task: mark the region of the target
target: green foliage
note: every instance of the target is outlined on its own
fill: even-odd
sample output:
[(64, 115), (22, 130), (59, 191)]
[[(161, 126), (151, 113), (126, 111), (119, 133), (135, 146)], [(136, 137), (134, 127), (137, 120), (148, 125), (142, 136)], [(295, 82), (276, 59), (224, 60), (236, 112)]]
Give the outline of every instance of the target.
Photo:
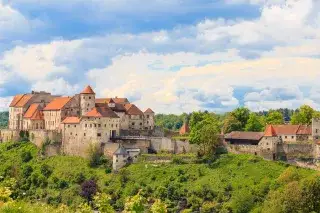
[(302, 105), (304, 106), (301, 106), (298, 111), (294, 113), (291, 119), (291, 124), (305, 124), (310, 125), (312, 122), (312, 118), (315, 117), (319, 117), (319, 113), (314, 110), (314, 109), (307, 105)]
[(8, 124), (9, 112), (5, 111), (7, 112), (0, 112), (0, 128), (7, 128), (8, 126)]
[(275, 125), (279, 124), (283, 124), (284, 123), (284, 119), (283, 114), (278, 111), (271, 111), (273, 110), (269, 111), (269, 112), (266, 117), (266, 123), (269, 124)]
[(26, 151), (21, 153), (21, 158), (23, 162), (29, 162), (32, 158), (31, 152), (30, 151)]
[(265, 124), (264, 117), (260, 116), (259, 116), (255, 113), (250, 113), (249, 118), (245, 126), (245, 131), (260, 132), (264, 130)]
[(167, 213), (167, 205), (164, 203), (159, 199), (157, 199), (153, 204), (151, 207), (151, 212), (154, 213)]
[(115, 212), (113, 208), (110, 204), (111, 198), (110, 196), (104, 193), (96, 193), (98, 194), (94, 196), (93, 201), (93, 202), (95, 206), (99, 211), (99, 212), (104, 213), (113, 213)]
[(100, 165), (108, 166), (109, 162), (108, 161), (103, 155), (103, 154), (100, 149), (97, 143), (91, 143), (87, 151), (88, 156), (89, 160), (89, 166), (94, 168), (95, 167), (102, 166)]
[(122, 212), (127, 213), (143, 213), (145, 212), (146, 204), (146, 199), (141, 195), (141, 191), (138, 191), (140, 192), (136, 195), (135, 195), (132, 197), (127, 198), (125, 205), (124, 211)]
[(159, 126), (169, 130), (178, 131), (182, 126), (184, 122), (188, 122), (189, 118), (189, 115), (185, 113), (184, 113), (180, 115), (168, 114), (169, 115), (162, 114), (158, 114), (155, 116), (155, 120), (156, 126)]

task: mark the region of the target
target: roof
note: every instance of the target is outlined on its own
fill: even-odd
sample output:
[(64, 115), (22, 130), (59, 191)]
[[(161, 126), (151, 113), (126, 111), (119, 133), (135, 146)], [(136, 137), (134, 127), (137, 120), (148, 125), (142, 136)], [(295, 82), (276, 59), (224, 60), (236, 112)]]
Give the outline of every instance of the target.
[(225, 139), (230, 139), (251, 140), (255, 140), (259, 141), (263, 136), (265, 134), (262, 132), (246, 132), (234, 131), (230, 133), (225, 135)]
[(305, 125), (268, 125), (271, 126), (274, 130), (274, 136), (281, 135), (310, 135), (312, 134), (312, 130), (311, 126)]
[(272, 125), (268, 125), (264, 133), (264, 136), (268, 137), (272, 137), (277, 136), (276, 132), (273, 126)]
[(30, 119), (33, 120), (44, 120), (43, 112), (37, 109)]
[(66, 117), (62, 122), (62, 123), (67, 124), (76, 124), (80, 123), (80, 118), (78, 117)]
[(59, 97), (57, 98), (56, 98), (52, 101), (43, 109), (45, 111), (56, 110), (60, 110), (73, 98), (69, 97)]
[(14, 107), (24, 95), (25, 94), (19, 94), (15, 96), (14, 97), (9, 106), (12, 107)]
[(128, 155), (128, 154), (125, 148), (121, 145), (119, 145), (119, 147), (114, 153), (114, 155)]
[(155, 112), (151, 109), (149, 108), (144, 112), (147, 113), (153, 113)]
[(189, 126), (187, 123), (184, 123), (182, 127), (180, 128), (179, 132), (182, 136), (183, 135), (187, 133), (189, 133), (189, 129), (190, 131)]
[(110, 109), (109, 107), (105, 106), (103, 107), (95, 107), (84, 116), (87, 117), (106, 117), (115, 118), (119, 118), (117, 114)]
[(128, 115), (144, 115), (144, 114), (138, 107), (133, 104), (125, 104), (124, 106)]
[(15, 107), (24, 107), (32, 97), (34, 95), (30, 94), (26, 94), (22, 96), (17, 102), (14, 106)]
[(24, 115), (24, 118), (31, 118), (38, 109), (39, 108), (39, 104), (38, 103), (34, 103), (33, 105), (32, 103)]
[(95, 93), (91, 87), (91, 86), (88, 85), (80, 94), (95, 94)]

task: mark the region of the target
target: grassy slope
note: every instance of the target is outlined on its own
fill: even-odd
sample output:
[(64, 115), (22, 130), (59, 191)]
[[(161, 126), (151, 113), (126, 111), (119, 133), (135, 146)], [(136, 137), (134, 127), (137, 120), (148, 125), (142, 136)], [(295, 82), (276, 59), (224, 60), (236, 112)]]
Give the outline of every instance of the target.
[[(38, 156), (38, 149), (33, 145), (29, 143), (18, 143), (18, 146), (13, 143), (0, 144), (0, 176), (6, 177), (4, 181), (0, 182), (0, 186), (5, 184), (6, 180), (11, 176), (20, 181), (15, 194), (19, 199), (47, 202), (53, 204), (64, 203), (73, 207), (77, 206), (85, 200), (79, 195), (80, 188), (79, 179), (89, 179), (93, 178), (97, 180), (100, 190), (109, 193), (113, 198), (113, 204), (115, 208), (121, 208), (126, 197), (136, 194), (141, 187), (147, 197), (161, 197), (164, 199), (169, 199), (168, 204), (172, 208), (178, 204), (177, 200), (184, 196), (191, 202), (195, 203), (193, 194), (197, 194), (201, 197), (204, 191), (208, 190), (214, 193), (214, 199), (223, 194), (223, 200), (227, 191), (231, 194), (230, 199), (223, 201), (233, 208), (235, 202), (242, 197), (242, 193), (246, 194), (255, 193), (266, 186), (270, 187), (288, 166), (281, 163), (266, 161), (254, 156), (246, 155), (232, 155), (234, 154), (223, 155), (211, 165), (203, 164), (184, 164), (180, 165), (172, 164), (155, 164), (148, 162), (142, 162), (129, 166), (118, 174), (106, 174), (103, 168), (88, 168), (88, 161), (79, 157), (63, 156), (58, 156), (42, 159)], [(29, 164), (33, 169), (33, 174), (41, 174), (40, 167), (44, 164), (49, 165), (53, 172), (47, 180), (47, 184), (39, 186), (33, 184), (33, 179), (30, 177), (31, 184), (29, 189), (20, 189), (29, 181), (21, 181), (22, 171)], [(21, 160), (21, 153), (29, 151), (32, 153), (33, 159), (26, 163)], [(315, 171), (303, 169), (297, 169), (303, 178), (315, 173)], [(54, 179), (67, 182), (67, 186), (60, 188)], [(254, 207), (258, 207), (261, 203), (257, 201)]]

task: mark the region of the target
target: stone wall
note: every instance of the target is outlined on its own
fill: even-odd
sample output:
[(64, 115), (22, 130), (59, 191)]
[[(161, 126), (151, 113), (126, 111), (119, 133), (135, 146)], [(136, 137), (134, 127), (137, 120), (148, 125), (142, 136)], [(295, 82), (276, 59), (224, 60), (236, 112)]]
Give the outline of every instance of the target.
[(227, 145), (227, 150), (232, 153), (239, 154), (251, 154), (258, 155), (260, 152), (259, 146), (257, 145)]
[(185, 153), (196, 153), (198, 150), (198, 146), (194, 144), (191, 144), (187, 141), (171, 140), (173, 139), (162, 137), (153, 137), (155, 138), (151, 138), (151, 146), (150, 148), (154, 151), (158, 153), (163, 151), (166, 152), (178, 154)]
[(278, 150), (277, 154), (283, 153), (287, 156), (286, 157), (288, 160), (293, 159), (300, 157), (313, 157), (314, 155), (315, 146), (312, 144), (278, 144), (277, 150)]
[(62, 137), (61, 133), (55, 131), (45, 130), (30, 130), (29, 133), (29, 140), (36, 145), (36, 146), (41, 147), (46, 138), (47, 138), (53, 142), (57, 143), (61, 143), (62, 141)]
[(131, 148), (135, 148), (140, 149), (141, 153), (148, 153), (148, 151), (150, 147), (150, 140), (129, 140), (121, 141), (123, 140), (118, 140), (117, 143), (114, 143), (110, 142), (102, 144), (102, 148), (104, 155), (111, 157), (115, 151), (119, 148), (119, 144), (121, 144), (124, 148), (128, 149)]
[(19, 132), (21, 131), (17, 130), (3, 129), (1, 129), (0, 132), (0, 141), (3, 142), (17, 141), (20, 139)]

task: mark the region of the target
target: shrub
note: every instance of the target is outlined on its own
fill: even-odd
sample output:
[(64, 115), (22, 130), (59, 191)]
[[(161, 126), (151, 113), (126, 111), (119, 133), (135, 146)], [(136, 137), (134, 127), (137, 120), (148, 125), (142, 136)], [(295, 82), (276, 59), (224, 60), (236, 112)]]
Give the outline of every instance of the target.
[(24, 151), (23, 153), (22, 151), (21, 158), (23, 162), (28, 162), (32, 159), (32, 155), (31, 155), (30, 151)]
[(95, 168), (93, 167), (97, 167), (107, 162), (106, 158), (104, 157), (99, 148), (97, 144), (93, 143), (91, 145), (90, 143), (88, 150), (87, 150), (89, 162), (89, 166)]
[(110, 174), (112, 171), (113, 170), (109, 167), (108, 166), (105, 170), (106, 175), (107, 174)]
[(52, 173), (53, 172), (51, 168), (46, 164), (42, 164), (40, 170), (42, 175), (43, 175), (48, 178)]
[(172, 163), (175, 164), (185, 164), (185, 162), (182, 158), (175, 156), (174, 156), (172, 160)]
[(97, 185), (95, 181), (93, 180), (86, 180), (88, 181), (84, 181), (81, 185), (81, 191), (80, 195), (85, 198), (89, 201), (91, 201), (94, 195), (96, 194), (97, 190)]
[(22, 173), (24, 178), (27, 178), (28, 177), (32, 174), (33, 170), (31, 166), (29, 165), (28, 165), (24, 167)]

